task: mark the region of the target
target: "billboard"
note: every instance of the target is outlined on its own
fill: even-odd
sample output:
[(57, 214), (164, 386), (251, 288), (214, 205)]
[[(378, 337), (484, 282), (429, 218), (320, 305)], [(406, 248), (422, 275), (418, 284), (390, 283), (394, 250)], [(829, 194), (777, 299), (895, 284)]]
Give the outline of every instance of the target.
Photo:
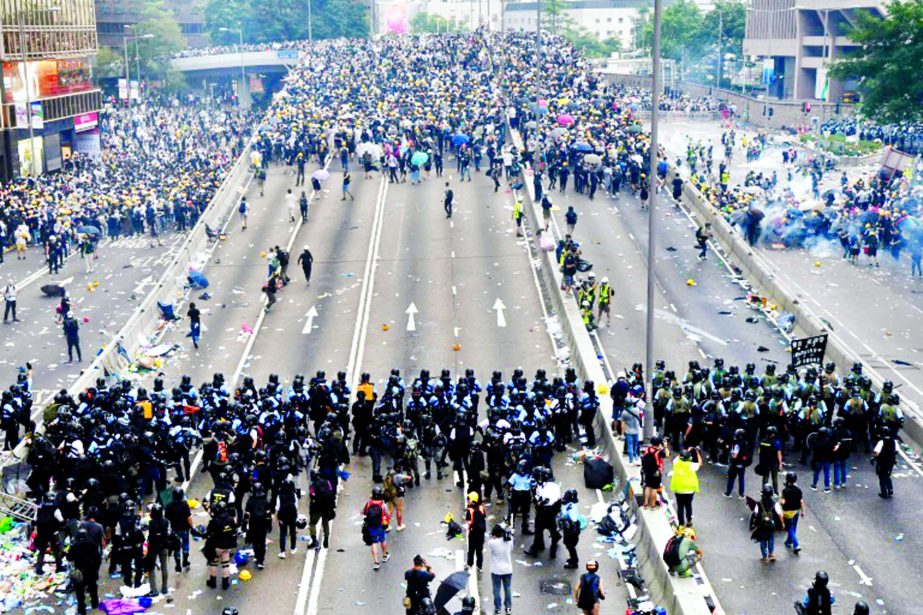
[[(21, 176), (41, 174), (43, 166), (43, 137), (37, 136), (30, 142), (28, 138), (18, 141), (17, 145), (19, 161), (19, 171)], [(36, 157), (33, 163), (33, 156)]]

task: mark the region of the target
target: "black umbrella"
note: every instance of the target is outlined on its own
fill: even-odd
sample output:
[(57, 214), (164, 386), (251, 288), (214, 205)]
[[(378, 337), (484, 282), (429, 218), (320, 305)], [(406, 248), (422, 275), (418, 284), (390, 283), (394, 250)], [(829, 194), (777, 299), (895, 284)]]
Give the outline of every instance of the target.
[(57, 284), (48, 284), (44, 285), (40, 288), (41, 292), (50, 297), (60, 297), (64, 295), (65, 291), (64, 287)]
[(443, 608), (458, 592), (467, 587), (469, 575), (467, 571), (462, 570), (453, 573), (441, 582), (436, 594), (434, 601), (434, 606), (438, 609)]

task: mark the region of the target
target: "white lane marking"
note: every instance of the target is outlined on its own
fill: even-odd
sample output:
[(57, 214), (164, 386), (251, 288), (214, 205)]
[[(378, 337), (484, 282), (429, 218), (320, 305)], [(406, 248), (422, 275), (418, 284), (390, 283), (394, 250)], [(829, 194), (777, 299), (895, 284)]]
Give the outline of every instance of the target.
[(318, 316), (318, 312), (316, 306), (312, 306), (306, 315), (306, 321), (303, 329), (301, 334), (309, 335), (312, 331), (314, 319)]
[(459, 337), (460, 329), (459, 327), (454, 327), (453, 330), (454, 337), (457, 338)]
[(873, 585), (872, 578), (867, 576), (861, 568), (857, 564), (852, 566), (860, 578), (860, 585), (865, 585), (870, 587)]
[(406, 327), (408, 331), (415, 331), (416, 329), (415, 315), (419, 312), (414, 302), (411, 302), (407, 309), (405, 311), (408, 317)]
[(502, 328), (507, 326), (506, 320), (504, 315), (504, 311), (506, 307), (498, 296), (492, 308), (494, 310), (497, 312), (497, 326)]
[[(364, 275), (360, 292), (360, 300), (347, 369), (347, 380), (351, 382), (352, 390), (356, 389), (364, 353), (374, 287), (374, 281), (382, 233), (384, 217), (384, 209), (389, 183), (382, 177), (377, 198)], [(303, 573), (295, 608), (294, 615), (317, 615), (319, 596), (323, 581), (328, 549), (323, 549), (317, 557), (317, 562), (309, 582), (305, 583), (305, 578), (310, 576), (308, 570), (313, 560), (309, 557), (305, 565), (307, 569)], [(329, 529), (333, 535), (333, 521)]]

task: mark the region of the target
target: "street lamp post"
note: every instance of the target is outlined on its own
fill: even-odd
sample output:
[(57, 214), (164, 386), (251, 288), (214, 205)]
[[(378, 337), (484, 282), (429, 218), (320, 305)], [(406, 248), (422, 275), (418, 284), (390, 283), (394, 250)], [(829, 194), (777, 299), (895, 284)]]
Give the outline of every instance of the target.
[[(140, 98), (140, 69), (139, 50), (137, 42), (140, 38), (147, 40), (155, 37), (152, 33), (140, 35), (127, 35), (123, 34), (123, 49), (125, 65), (125, 79), (127, 106), (130, 125), (132, 122), (132, 111), (130, 81), (130, 64), (128, 52), (128, 42), (134, 40), (136, 45), (136, 60), (138, 73), (139, 91)], [(126, 23), (125, 28), (134, 32), (135, 25)]]
[[(651, 122), (651, 139), (649, 153), (649, 170), (648, 174), (650, 203), (648, 214), (648, 246), (646, 336), (645, 373), (651, 402), (653, 399), (653, 391), (652, 376), (653, 372), (654, 332), (655, 245), (655, 216), (657, 201), (656, 176), (658, 163), (658, 112), (660, 91), (662, 86), (661, 63), (661, 42), (662, 0), (654, 0), (654, 22), (652, 60), (652, 99)], [(649, 441), (654, 434), (653, 411), (645, 415), (643, 427), (645, 440)]]
[(20, 10), (17, 15), (18, 19), (18, 35), (23, 68), (23, 77), (25, 81), (26, 105), (26, 112), (29, 136), (29, 150), (31, 154), (32, 169), (33, 175), (39, 175), (42, 171), (38, 157), (35, 152), (34, 127), (32, 115), (32, 106), (29, 75), (29, 66), (26, 46), (25, 25), (25, 19), (26, 15), (33, 15), (43, 13), (53, 13), (62, 10), (57, 6), (42, 9)]
[(723, 13), (719, 7), (717, 9), (719, 17), (718, 43), (716, 69), (716, 87), (720, 89), (721, 85), (722, 67), (721, 63), (722, 61), (723, 23)]
[(312, 17), (312, 0), (307, 0), (308, 16), (308, 36), (309, 44), (313, 46), (313, 40)]
[(220, 27), (219, 31), (231, 33), (237, 33), (239, 36), (239, 42), (241, 78), (238, 90), (238, 107), (242, 107), (242, 99), (243, 89), (245, 86), (245, 65), (244, 52), (242, 27), (238, 29), (233, 29), (224, 27)]

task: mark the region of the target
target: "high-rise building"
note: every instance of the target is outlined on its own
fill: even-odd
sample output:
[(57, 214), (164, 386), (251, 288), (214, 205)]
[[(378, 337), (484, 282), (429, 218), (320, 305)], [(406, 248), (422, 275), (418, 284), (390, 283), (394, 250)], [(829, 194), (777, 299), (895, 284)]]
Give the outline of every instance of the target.
[(743, 48), (747, 55), (761, 58), (762, 81), (770, 97), (782, 99), (817, 100), (836, 102), (851, 100), (858, 84), (853, 80), (841, 81), (828, 76), (828, 69), (841, 56), (857, 46), (847, 35), (850, 25), (855, 23), (859, 13), (883, 16), (888, 12), (885, 0), (803, 0), (752, 0), (747, 9), (746, 28)]
[[(108, 47), (122, 47), (123, 37), (127, 30), (125, 26), (132, 26), (141, 20), (140, 13), (142, 0), (96, 0), (96, 18), (100, 45)], [(199, 47), (207, 44), (204, 28), (204, 7), (207, 0), (164, 0), (164, 5), (174, 13), (181, 30), (190, 47)]]
[(0, 5), (0, 58), (4, 70), (0, 95), (2, 110), (0, 117), (0, 173), (2, 179), (60, 169), (65, 158), (78, 149), (99, 150), (98, 132), (92, 137), (97, 124), (102, 98), (93, 81), (91, 59), (97, 52), (96, 25), (93, 0), (1, 0)]

